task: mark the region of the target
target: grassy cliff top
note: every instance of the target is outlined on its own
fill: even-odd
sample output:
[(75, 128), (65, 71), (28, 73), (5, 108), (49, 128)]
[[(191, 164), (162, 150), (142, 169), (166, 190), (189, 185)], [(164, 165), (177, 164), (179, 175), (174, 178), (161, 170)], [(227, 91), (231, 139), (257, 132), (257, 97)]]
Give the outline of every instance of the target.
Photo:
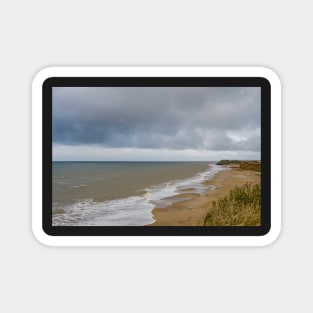
[(239, 168), (243, 170), (251, 170), (259, 172), (261, 172), (261, 161), (249, 161), (231, 160), (222, 160), (218, 162), (217, 165), (230, 165), (235, 164), (239, 165)]

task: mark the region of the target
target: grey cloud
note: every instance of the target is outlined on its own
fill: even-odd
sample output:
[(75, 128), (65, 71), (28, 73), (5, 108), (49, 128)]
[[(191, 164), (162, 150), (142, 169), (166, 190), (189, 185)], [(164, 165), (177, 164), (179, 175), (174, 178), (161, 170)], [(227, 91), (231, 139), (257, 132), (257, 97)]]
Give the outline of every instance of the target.
[[(159, 148), (178, 149), (199, 149), (220, 151), (227, 150), (260, 151), (260, 135), (256, 130), (260, 129), (260, 88), (239, 88), (235, 87), (229, 88), (175, 88), (171, 87), (127, 88), (83, 88), (55, 87), (53, 91), (53, 143), (71, 145), (92, 144), (107, 147)], [(242, 140), (235, 140), (227, 135), (227, 131), (239, 131), (253, 135), (243, 136)]]

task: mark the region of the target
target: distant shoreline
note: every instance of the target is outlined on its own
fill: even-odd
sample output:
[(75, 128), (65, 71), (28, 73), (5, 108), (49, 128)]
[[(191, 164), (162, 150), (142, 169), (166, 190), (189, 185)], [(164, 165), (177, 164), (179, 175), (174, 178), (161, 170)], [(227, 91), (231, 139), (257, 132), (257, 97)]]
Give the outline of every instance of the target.
[(251, 183), (255, 184), (260, 183), (260, 173), (253, 170), (240, 169), (240, 164), (229, 164), (227, 165), (222, 165), (227, 169), (214, 175), (212, 179), (206, 181), (202, 184), (213, 185), (217, 188), (216, 189), (207, 191), (205, 195), (201, 196), (198, 194), (187, 193), (181, 194), (177, 197), (182, 198), (186, 198), (186, 200), (174, 203), (166, 208), (154, 208), (152, 212), (155, 222), (145, 226), (202, 226), (206, 215), (209, 211), (209, 207), (210, 203), (226, 196), (235, 185), (240, 186), (244, 185), (246, 183)]

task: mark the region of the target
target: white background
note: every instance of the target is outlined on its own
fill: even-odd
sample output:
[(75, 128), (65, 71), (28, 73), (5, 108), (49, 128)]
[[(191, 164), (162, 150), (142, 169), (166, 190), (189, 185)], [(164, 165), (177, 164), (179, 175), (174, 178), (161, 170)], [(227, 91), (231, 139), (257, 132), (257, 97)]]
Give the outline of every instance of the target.
[[(309, 1), (168, 1), (144, 1), (2, 1), (0, 11), (1, 50), (0, 55), (1, 171), (1, 267), (0, 271), (1, 297), (0, 312), (148, 312), (239, 312), (312, 311), (313, 307), (311, 299), (312, 263), (311, 227), (313, 215), (310, 180), (312, 169), (310, 165), (312, 124), (312, 63), (311, 30), (313, 26)], [(166, 65), (195, 66), (268, 66), (279, 74), (283, 87), (283, 226), (281, 237), (271, 246), (260, 248), (48, 248), (35, 241), (31, 231), (31, 84), (35, 73), (46, 66), (68, 66)]]

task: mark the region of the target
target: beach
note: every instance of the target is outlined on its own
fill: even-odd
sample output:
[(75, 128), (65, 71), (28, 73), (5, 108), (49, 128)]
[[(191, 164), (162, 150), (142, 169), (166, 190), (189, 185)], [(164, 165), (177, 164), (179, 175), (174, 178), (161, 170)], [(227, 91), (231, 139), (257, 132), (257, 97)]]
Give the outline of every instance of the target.
[(239, 165), (225, 165), (225, 170), (214, 175), (212, 179), (204, 181), (203, 184), (216, 186), (214, 190), (209, 190), (203, 195), (192, 193), (187, 193), (187, 192), (176, 197), (187, 199), (185, 200), (177, 202), (165, 208), (154, 208), (152, 212), (155, 222), (147, 226), (202, 226), (206, 215), (209, 211), (210, 202), (225, 197), (234, 186), (241, 186), (246, 183), (250, 183), (255, 184), (260, 183), (261, 177), (260, 172), (249, 170), (244, 170), (239, 168)]
[(54, 226), (191, 226), (202, 226), (209, 208), (210, 202), (225, 197), (234, 186), (239, 186), (248, 182), (253, 183), (260, 183), (260, 172), (243, 167), (247, 164), (252, 167), (258, 164), (233, 163), (219, 164), (204, 162), (55, 162), (53, 166), (53, 204), (52, 217)]

